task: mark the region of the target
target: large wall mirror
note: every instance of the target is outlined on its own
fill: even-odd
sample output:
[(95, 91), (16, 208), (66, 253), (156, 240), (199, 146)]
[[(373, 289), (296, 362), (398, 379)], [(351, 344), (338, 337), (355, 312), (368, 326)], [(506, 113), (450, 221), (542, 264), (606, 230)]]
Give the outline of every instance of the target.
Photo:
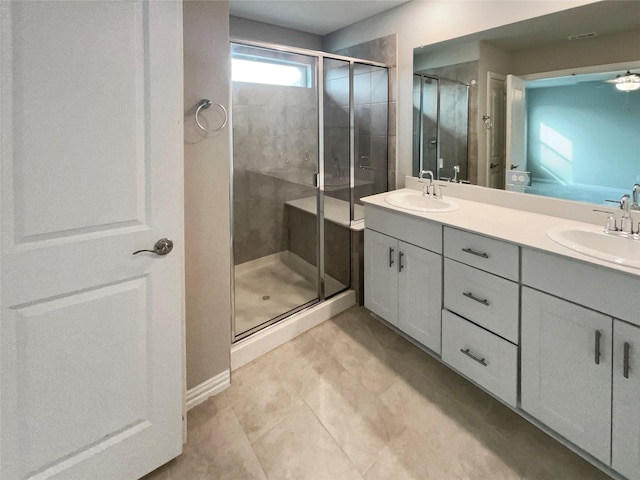
[(599, 2), (435, 44), (414, 48), (414, 141), (413, 174), (427, 168), (442, 179), (451, 177), (456, 164), (459, 178), (479, 185), (600, 204), (630, 192), (635, 183), (640, 183), (640, 2), (617, 0)]

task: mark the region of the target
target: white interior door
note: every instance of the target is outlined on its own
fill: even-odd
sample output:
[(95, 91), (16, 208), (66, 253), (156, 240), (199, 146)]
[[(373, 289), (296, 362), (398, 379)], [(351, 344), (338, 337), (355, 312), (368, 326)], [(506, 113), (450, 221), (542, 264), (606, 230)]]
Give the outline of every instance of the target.
[(484, 124), (486, 128), (487, 142), (487, 156), (489, 164), (489, 186), (492, 188), (504, 189), (505, 179), (505, 83), (505, 76), (488, 72), (487, 93), (487, 118)]
[(507, 75), (506, 82), (506, 166), (507, 170), (514, 169), (524, 171), (527, 169), (526, 155), (526, 109), (525, 86), (524, 80), (513, 75)]
[[(0, 351), (0, 476), (3, 480), (44, 478), (77, 479), (135, 479), (181, 453), (182, 377), (183, 171), (182, 162), (182, 9), (180, 2), (111, 1), (1, 2), (0, 127), (1, 142)], [(175, 241), (174, 251), (164, 257), (148, 253), (132, 256), (134, 250), (149, 248), (162, 236)]]

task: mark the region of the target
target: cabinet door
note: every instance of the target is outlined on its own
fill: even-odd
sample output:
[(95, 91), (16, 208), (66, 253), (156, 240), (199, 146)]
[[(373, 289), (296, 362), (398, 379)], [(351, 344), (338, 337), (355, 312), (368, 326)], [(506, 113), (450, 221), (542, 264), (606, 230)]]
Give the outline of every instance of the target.
[(612, 318), (593, 311), (527, 288), (523, 288), (522, 298), (521, 375), (521, 408), (603, 462), (609, 465), (611, 440), (611, 367)]
[(640, 397), (640, 328), (615, 320), (614, 326), (613, 393), (613, 401), (612, 456), (612, 467), (629, 479), (640, 479), (640, 405), (638, 401)]
[(369, 229), (365, 229), (364, 247), (365, 305), (369, 310), (396, 326), (398, 325), (398, 314), (397, 310), (398, 300), (398, 286), (397, 279), (398, 266), (397, 262), (398, 250), (398, 244), (397, 240)]
[(398, 327), (407, 334), (440, 355), (441, 347), (442, 262), (442, 256), (400, 241), (398, 245), (399, 250), (398, 263), (398, 295)]

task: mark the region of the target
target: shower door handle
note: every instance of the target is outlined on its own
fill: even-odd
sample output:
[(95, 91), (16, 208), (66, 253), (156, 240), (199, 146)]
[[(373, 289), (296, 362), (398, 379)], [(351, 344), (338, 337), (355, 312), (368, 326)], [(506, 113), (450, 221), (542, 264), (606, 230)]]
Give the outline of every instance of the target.
[(316, 173), (312, 175), (312, 183), (315, 188), (319, 187), (319, 173)]

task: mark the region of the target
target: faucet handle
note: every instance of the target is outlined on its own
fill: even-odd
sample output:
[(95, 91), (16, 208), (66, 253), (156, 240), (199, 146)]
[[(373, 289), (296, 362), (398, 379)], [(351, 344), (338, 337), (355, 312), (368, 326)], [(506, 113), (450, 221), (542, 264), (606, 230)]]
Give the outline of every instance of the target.
[(620, 200), (614, 200), (606, 199), (605, 202), (609, 202), (613, 203), (618, 204), (620, 209), (623, 210), (626, 215), (628, 215), (629, 210), (630, 206), (630, 196), (627, 194), (623, 194)]
[(618, 231), (617, 224), (613, 211), (607, 210), (593, 209), (594, 212), (604, 213), (607, 214), (607, 219), (606, 217), (605, 225), (603, 229), (605, 233)]
[(621, 219), (621, 225), (620, 229), (623, 233), (632, 234), (633, 234), (633, 222), (631, 217), (624, 217), (622, 218)]
[(632, 189), (632, 204), (630, 208), (630, 209), (635, 210), (640, 210), (639, 200), (640, 192), (640, 185), (639, 183), (635, 183)]

